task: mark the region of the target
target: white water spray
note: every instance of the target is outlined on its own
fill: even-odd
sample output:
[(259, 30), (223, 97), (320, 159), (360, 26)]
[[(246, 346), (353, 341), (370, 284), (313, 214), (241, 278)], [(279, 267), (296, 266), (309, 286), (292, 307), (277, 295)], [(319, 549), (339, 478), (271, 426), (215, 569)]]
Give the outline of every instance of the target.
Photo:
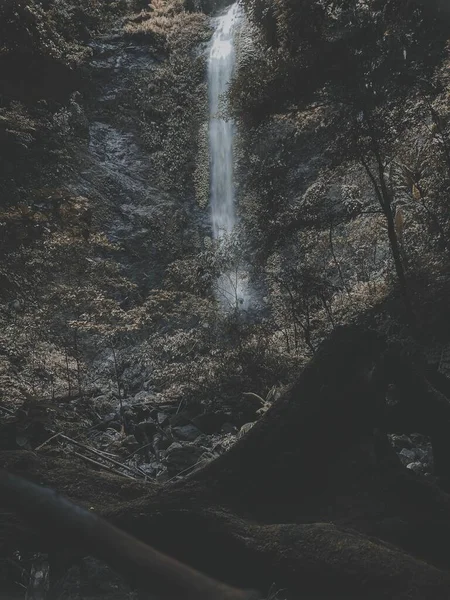
[[(221, 100), (227, 92), (235, 67), (235, 52), (234, 39), (241, 16), (240, 6), (236, 3), (231, 6), (226, 13), (216, 19), (216, 27), (211, 44), (208, 65), (208, 74), (210, 117), (209, 132), (211, 185), (210, 192), (212, 226), (214, 239), (219, 239), (233, 232), (236, 221), (234, 180), (233, 171), (233, 152), (234, 122), (221, 113)], [(224, 273), (218, 282), (218, 294), (221, 301), (234, 308), (245, 308), (248, 303), (248, 295), (245, 277), (236, 266), (234, 273)]]
[(232, 231), (235, 224), (234, 186), (233, 175), (233, 147), (234, 123), (218, 114), (222, 97), (228, 90), (229, 83), (234, 72), (235, 62), (234, 36), (236, 23), (239, 16), (239, 9), (237, 4), (233, 4), (226, 14), (218, 18), (215, 32), (212, 39), (208, 67), (210, 118), (209, 136), (210, 142), (211, 188), (211, 204), (213, 233), (214, 237), (218, 238)]

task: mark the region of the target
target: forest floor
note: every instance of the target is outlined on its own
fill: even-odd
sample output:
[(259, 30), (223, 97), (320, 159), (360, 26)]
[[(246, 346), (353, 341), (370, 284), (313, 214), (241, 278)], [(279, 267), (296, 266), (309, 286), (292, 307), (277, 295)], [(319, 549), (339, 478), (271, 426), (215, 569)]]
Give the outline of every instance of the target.
[[(178, 463), (175, 470), (181, 477), (158, 482), (158, 477), (146, 480), (140, 470), (145, 469), (146, 459), (125, 462), (119, 450), (106, 454), (91, 440), (97, 464), (86, 466), (80, 454), (91, 457), (84, 440), (81, 448), (69, 439), (55, 438), (40, 450), (2, 451), (0, 457), (3, 468), (54, 488), (87, 509), (104, 516), (128, 531), (221, 580), (244, 587), (254, 587), (267, 592), (272, 585), (291, 588), (294, 595), (302, 585), (311, 598), (402, 598), (407, 589), (411, 598), (441, 598), (448, 585), (445, 574), (448, 564), (445, 552), (449, 497), (438, 488), (441, 479), (430, 474), (433, 459), (426, 424), (449, 416), (449, 406), (418, 372), (408, 371), (418, 398), (412, 398), (400, 377), (384, 372), (382, 350), (384, 343), (376, 333), (343, 328), (333, 334), (299, 378), (297, 384), (278, 398), (261, 418), (237, 440), (235, 433), (202, 435), (202, 444), (220, 441), (227, 450), (183, 476)], [(42, 539), (10, 514), (5, 514), (1, 526), (2, 554), (10, 557), (3, 561), (3, 579), (14, 583), (20, 572), (42, 558)], [(85, 597), (115, 598), (105, 581), (110, 581), (109, 571), (87, 558), (67, 572), (72, 560), (70, 551), (66, 558), (50, 559), (54, 573), (62, 573), (55, 588), (63, 596), (84, 588)], [(411, 410), (418, 417), (417, 428), (422, 434), (386, 436), (372, 426), (379, 420), (379, 402), (388, 381), (395, 381), (397, 388), (396, 410), (384, 416), (386, 428), (393, 418), (397, 429), (407, 429)], [(168, 425), (167, 420), (178, 416), (188, 419), (185, 411), (163, 406), (145, 422), (155, 424), (164, 415), (160, 428), (168, 437), (175, 430), (187, 432), (200, 423), (192, 417), (189, 424)], [(194, 448), (205, 450), (193, 442), (177, 441), (160, 453), (165, 459), (174, 445), (178, 456), (189, 455)], [(371, 556), (372, 572), (362, 579), (360, 559), (351, 553), (351, 562), (359, 562), (346, 570), (353, 544), (359, 545), (363, 563)], [(216, 431), (223, 416), (212, 413), (201, 417)], [(287, 560), (288, 547), (278, 536), (297, 539)], [(315, 565), (308, 578), (299, 577), (307, 561)], [(324, 581), (320, 586), (312, 573), (323, 573)], [(342, 573), (333, 585), (337, 560)], [(113, 579), (121, 594), (132, 593)], [(88, 592), (89, 585), (98, 587), (91, 597)], [(113, 472), (106, 472), (114, 455)], [(376, 380), (366, 375), (376, 369)], [(330, 590), (338, 585), (338, 597)], [(407, 577), (416, 570), (414, 581)], [(394, 584), (392, 568), (398, 575)], [(418, 557), (425, 562), (414, 565)]]

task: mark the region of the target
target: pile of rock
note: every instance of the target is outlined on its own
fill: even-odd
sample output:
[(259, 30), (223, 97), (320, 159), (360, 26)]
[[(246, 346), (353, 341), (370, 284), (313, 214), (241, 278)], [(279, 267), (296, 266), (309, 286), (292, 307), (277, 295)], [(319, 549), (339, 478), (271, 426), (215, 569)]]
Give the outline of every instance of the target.
[(433, 470), (433, 453), (430, 438), (426, 436), (416, 433), (409, 435), (389, 435), (390, 440), (403, 465), (409, 469), (419, 474), (430, 476)]
[[(116, 410), (111, 410), (111, 398), (99, 397), (92, 400), (98, 413), (103, 412), (102, 422), (91, 435), (91, 443), (100, 449), (115, 453), (122, 463), (138, 468), (149, 477), (164, 481), (185, 475), (223, 454), (227, 450), (252, 427), (254, 421), (242, 424), (231, 411), (208, 409), (197, 403), (182, 404), (165, 403), (149, 391), (143, 391), (119, 405), (116, 399)], [(258, 417), (257, 408), (255, 404), (254, 419)]]

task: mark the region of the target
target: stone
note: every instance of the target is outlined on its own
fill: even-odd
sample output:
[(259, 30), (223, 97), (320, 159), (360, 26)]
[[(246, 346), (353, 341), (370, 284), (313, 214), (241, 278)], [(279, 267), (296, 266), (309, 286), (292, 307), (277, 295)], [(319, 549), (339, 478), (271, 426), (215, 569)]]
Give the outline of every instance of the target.
[(147, 436), (151, 439), (153, 435), (157, 432), (157, 428), (156, 424), (152, 421), (151, 420), (147, 421), (147, 420), (138, 423), (135, 428), (137, 430), (143, 435)]
[(253, 426), (256, 423), (254, 422), (250, 422), (245, 424), (240, 428), (238, 435), (239, 439), (240, 438), (250, 431), (250, 430)]
[(122, 412), (122, 421), (124, 428), (124, 432), (128, 435), (134, 434), (135, 426), (135, 420), (133, 412), (129, 409), (128, 408)]
[(414, 451), (406, 448), (404, 448), (400, 451), (399, 455), (400, 459), (404, 465), (406, 465), (415, 461), (416, 457), (416, 455)]
[(159, 482), (167, 482), (170, 476), (168, 470), (165, 468), (164, 468), (158, 472), (156, 476), (156, 480)]
[(28, 437), (27, 436), (22, 434), (23, 435), (18, 434), (16, 438), (16, 443), (18, 447), (22, 448), (26, 448), (30, 449)]
[(221, 437), (218, 441), (213, 444), (212, 449), (213, 452), (218, 455), (222, 454), (230, 449), (234, 445), (236, 441), (236, 437), (228, 434)]
[(424, 448), (418, 448), (420, 447), (412, 449), (416, 455), (417, 460), (421, 462), (429, 463), (432, 462), (433, 457), (431, 447), (430, 449)]
[(156, 433), (153, 437), (153, 447), (155, 450), (155, 452), (168, 449), (173, 442), (172, 441), (169, 437), (164, 435), (160, 433)]
[(415, 461), (417, 462), (412, 462), (407, 465), (406, 467), (414, 472), (419, 474), (423, 474), (425, 471), (425, 467), (421, 462)]
[(119, 435), (117, 431), (112, 431), (108, 433), (100, 433), (95, 439), (95, 443), (98, 448), (103, 450), (107, 450), (110, 446), (113, 440), (114, 442), (118, 441)]
[(211, 445), (211, 437), (204, 434), (201, 434), (193, 443), (198, 446), (199, 445), (209, 448)]
[(155, 419), (156, 422), (158, 413), (163, 413), (169, 415), (169, 416), (176, 412), (177, 409), (178, 408), (170, 405), (161, 405), (157, 407), (159, 408), (152, 408), (150, 411), (150, 416), (154, 421)]
[(145, 390), (143, 390), (134, 395), (133, 403), (138, 403), (151, 402), (155, 400), (155, 396), (152, 392)]
[(166, 456), (170, 455), (169, 454), (179, 450), (183, 448), (183, 444), (182, 444), (178, 442), (173, 442), (167, 449)]
[(98, 396), (92, 400), (92, 404), (95, 411), (102, 417), (104, 417), (109, 414), (116, 404), (116, 400), (106, 395)]
[(186, 414), (186, 411), (183, 411), (179, 413), (174, 415), (169, 418), (169, 422), (172, 427), (175, 427), (191, 425), (191, 420), (190, 415)]
[(190, 424), (178, 427), (172, 427), (172, 431), (175, 436), (184, 441), (195, 441), (202, 433), (198, 428)]
[(191, 419), (199, 415), (203, 412), (203, 406), (201, 402), (197, 400), (196, 401), (192, 400), (190, 400), (186, 405), (186, 406), (185, 410), (187, 415), (189, 415), (190, 419)]
[(166, 425), (168, 423), (169, 419), (169, 415), (163, 412), (157, 412), (156, 415), (156, 419), (158, 424), (162, 426)]
[(223, 424), (229, 420), (230, 415), (222, 411), (213, 412), (203, 413), (196, 416), (192, 418), (191, 422), (203, 432), (203, 433), (211, 435), (220, 431)]
[(144, 421), (135, 425), (134, 435), (140, 446), (142, 448), (142, 452), (148, 463), (150, 460), (150, 453), (153, 448), (153, 436), (156, 431), (156, 425), (152, 422)]
[(118, 432), (121, 431), (122, 427), (122, 425), (120, 421), (114, 420), (110, 422), (109, 422), (107, 426), (107, 428), (111, 428)]
[(129, 435), (123, 439), (121, 446), (125, 448), (131, 452), (139, 448), (139, 444), (134, 435)]
[(181, 444), (175, 441), (166, 451), (164, 459), (164, 463), (171, 472), (178, 472), (194, 465), (197, 463), (204, 450), (201, 448), (191, 444)]
[(137, 405), (133, 407), (134, 417), (134, 418), (137, 422), (150, 421), (152, 420), (150, 416), (150, 411), (148, 406), (144, 405)]
[(397, 450), (403, 448), (411, 449), (413, 447), (413, 443), (409, 437), (405, 435), (398, 435), (394, 434), (389, 436), (391, 441), (391, 442)]
[(430, 441), (428, 437), (422, 434), (416, 433), (414, 433), (410, 435), (410, 439), (411, 439), (414, 445), (423, 445)]
[(236, 435), (238, 432), (238, 430), (236, 426), (231, 423), (227, 422), (222, 425), (221, 430), (222, 433)]

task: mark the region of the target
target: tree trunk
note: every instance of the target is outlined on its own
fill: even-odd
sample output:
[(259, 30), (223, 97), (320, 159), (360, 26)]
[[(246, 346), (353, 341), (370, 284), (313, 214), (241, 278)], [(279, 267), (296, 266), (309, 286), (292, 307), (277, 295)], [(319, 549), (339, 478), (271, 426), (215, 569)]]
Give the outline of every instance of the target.
[(402, 261), (400, 248), (396, 231), (394, 219), (389, 195), (384, 177), (384, 171), (381, 157), (378, 151), (374, 150), (375, 159), (377, 163), (379, 180), (378, 181), (365, 160), (361, 161), (372, 183), (381, 208), (386, 219), (388, 234), (388, 238), (394, 262), (394, 265), (406, 311), (408, 321), (413, 328), (416, 329), (416, 319), (413, 311), (408, 288), (405, 272)]

